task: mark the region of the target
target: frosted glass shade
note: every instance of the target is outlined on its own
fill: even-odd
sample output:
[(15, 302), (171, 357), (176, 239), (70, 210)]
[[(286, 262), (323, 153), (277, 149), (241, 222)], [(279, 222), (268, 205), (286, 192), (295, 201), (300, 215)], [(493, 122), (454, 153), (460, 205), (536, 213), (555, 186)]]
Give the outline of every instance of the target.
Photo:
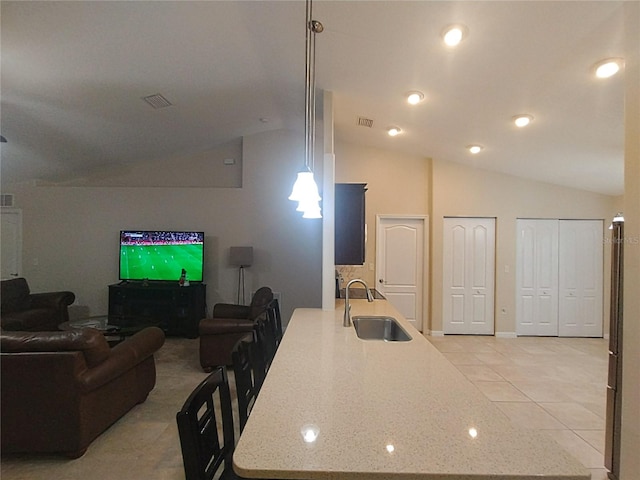
[(297, 211), (303, 212), (303, 218), (322, 218), (319, 203), (321, 199), (313, 174), (310, 170), (298, 172), (296, 181), (293, 187), (292, 192), (287, 199), (298, 202)]
[(321, 200), (316, 182), (315, 182), (313, 174), (311, 171), (302, 171), (298, 172), (296, 181), (293, 187), (292, 192), (288, 198), (289, 200), (301, 202), (306, 201), (315, 201), (317, 202)]
[(303, 212), (303, 218), (321, 218), (321, 211), (318, 200), (307, 200), (309, 199), (300, 201), (295, 211)]

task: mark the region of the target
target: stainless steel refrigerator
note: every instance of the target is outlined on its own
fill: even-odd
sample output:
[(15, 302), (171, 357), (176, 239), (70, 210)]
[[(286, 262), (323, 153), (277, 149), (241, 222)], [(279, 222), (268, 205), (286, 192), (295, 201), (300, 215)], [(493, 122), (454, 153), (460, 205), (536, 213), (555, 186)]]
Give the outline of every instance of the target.
[(605, 466), (608, 470), (608, 477), (612, 480), (619, 480), (620, 457), (621, 419), (622, 360), (623, 318), (623, 271), (624, 249), (624, 218), (619, 212), (613, 220), (611, 228), (612, 232), (611, 243), (611, 295), (610, 318), (609, 361), (606, 412), (605, 448)]

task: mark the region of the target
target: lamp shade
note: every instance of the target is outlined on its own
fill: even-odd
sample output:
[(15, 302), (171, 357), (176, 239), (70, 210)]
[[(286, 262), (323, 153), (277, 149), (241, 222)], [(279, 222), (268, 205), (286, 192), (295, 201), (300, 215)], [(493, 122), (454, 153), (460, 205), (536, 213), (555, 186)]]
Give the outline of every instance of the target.
[(237, 247), (230, 247), (230, 265), (241, 266), (245, 267), (247, 266), (251, 266), (253, 262), (253, 247), (248, 246), (241, 246)]

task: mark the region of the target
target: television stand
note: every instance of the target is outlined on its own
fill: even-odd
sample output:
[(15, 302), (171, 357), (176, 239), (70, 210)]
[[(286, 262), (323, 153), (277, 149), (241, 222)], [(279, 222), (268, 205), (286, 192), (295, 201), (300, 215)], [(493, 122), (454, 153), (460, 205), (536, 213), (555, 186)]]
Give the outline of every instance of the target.
[(197, 338), (199, 321), (206, 317), (206, 285), (202, 283), (192, 283), (188, 286), (180, 286), (175, 282), (149, 282), (145, 284), (141, 282), (122, 282), (117, 284), (109, 285), (109, 304), (108, 311), (109, 323), (123, 328), (156, 325), (164, 330), (167, 335)]

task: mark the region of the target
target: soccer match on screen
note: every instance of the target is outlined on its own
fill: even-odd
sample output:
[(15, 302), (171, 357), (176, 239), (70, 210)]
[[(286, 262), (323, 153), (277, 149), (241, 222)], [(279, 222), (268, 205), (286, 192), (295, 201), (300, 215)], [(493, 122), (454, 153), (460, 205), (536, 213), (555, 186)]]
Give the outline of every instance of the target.
[(120, 280), (154, 280), (158, 281), (179, 280), (182, 270), (186, 270), (187, 278), (192, 281), (202, 281), (204, 232), (177, 232), (159, 231), (151, 232), (129, 231), (122, 231), (120, 241)]

